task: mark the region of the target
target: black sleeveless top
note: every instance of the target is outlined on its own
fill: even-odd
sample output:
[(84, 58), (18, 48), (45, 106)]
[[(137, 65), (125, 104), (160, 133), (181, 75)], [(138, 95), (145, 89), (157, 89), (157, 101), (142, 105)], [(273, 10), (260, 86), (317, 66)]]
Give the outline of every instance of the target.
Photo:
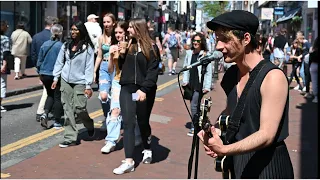
[[(280, 69), (269, 61), (266, 65), (260, 72), (257, 76), (255, 81), (252, 85), (247, 94), (245, 103), (245, 107), (241, 121), (239, 130), (235, 137), (236, 141), (239, 141), (254, 133), (259, 130), (260, 124), (261, 97), (260, 88), (263, 81), (268, 72), (273, 69)], [(227, 96), (227, 107), (231, 115), (234, 111), (238, 100), (237, 90), (236, 86), (238, 82), (238, 73), (239, 69), (238, 69), (237, 65), (233, 65), (228, 69), (223, 78), (221, 82), (221, 85), (225, 92)], [(274, 142), (280, 142), (287, 138), (289, 134), (288, 133), (288, 121), (289, 99), (289, 92), (287, 98), (285, 107)]]

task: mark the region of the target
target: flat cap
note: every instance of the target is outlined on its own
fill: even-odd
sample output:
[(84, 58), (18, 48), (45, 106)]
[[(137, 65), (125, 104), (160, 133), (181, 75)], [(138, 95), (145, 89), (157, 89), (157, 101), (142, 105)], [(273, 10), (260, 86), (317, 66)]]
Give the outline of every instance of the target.
[(247, 11), (241, 10), (233, 10), (233, 11), (225, 13), (220, 15), (208, 22), (207, 23), (207, 27), (212, 30), (215, 30), (220, 26), (226, 27), (235, 30), (240, 30), (248, 32), (254, 35), (256, 34), (259, 25), (259, 21), (257, 17), (253, 14)]

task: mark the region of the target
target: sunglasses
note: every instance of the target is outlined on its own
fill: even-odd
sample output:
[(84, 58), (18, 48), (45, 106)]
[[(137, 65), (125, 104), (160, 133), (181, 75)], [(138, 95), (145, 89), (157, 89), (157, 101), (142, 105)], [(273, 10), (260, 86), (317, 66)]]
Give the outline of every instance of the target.
[(193, 42), (201, 43), (201, 40), (193, 40)]
[(72, 31), (77, 32), (80, 30), (76, 29), (70, 29), (71, 33)]

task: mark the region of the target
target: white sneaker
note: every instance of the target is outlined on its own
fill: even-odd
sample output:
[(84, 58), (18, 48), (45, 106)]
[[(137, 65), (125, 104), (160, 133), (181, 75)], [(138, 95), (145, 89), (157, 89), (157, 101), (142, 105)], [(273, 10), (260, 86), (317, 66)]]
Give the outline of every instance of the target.
[(112, 143), (108, 141), (106, 144), (101, 150), (102, 153), (109, 153), (113, 151), (114, 151), (114, 150), (116, 146)]
[(306, 87), (305, 87), (301, 90), (304, 92), (306, 92)]
[(7, 111), (2, 105), (1, 108), (1, 113), (6, 112)]
[(299, 90), (299, 85), (298, 85), (293, 89), (295, 90)]
[(135, 171), (134, 170), (134, 163), (135, 165), (134, 160), (132, 164), (127, 163), (125, 160), (123, 160), (121, 165), (117, 168), (116, 167), (113, 171), (114, 174), (120, 175), (126, 173)]
[(152, 160), (152, 151), (150, 150), (144, 150), (142, 153), (144, 154), (142, 162), (145, 164), (150, 164)]

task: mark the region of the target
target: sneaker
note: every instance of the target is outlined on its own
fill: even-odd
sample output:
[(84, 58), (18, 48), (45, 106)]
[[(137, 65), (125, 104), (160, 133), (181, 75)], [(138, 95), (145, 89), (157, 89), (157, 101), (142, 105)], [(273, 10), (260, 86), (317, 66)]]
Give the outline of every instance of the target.
[(152, 160), (152, 151), (150, 150), (146, 150), (146, 149), (141, 153), (145, 154), (143, 156), (143, 160), (141, 161), (145, 164), (150, 164)]
[(65, 141), (61, 143), (60, 142), (59, 147), (64, 148), (71, 146), (79, 145), (74, 141), (72, 142), (67, 142)]
[(168, 75), (171, 76), (172, 74), (170, 71)]
[(40, 117), (40, 123), (42, 127), (48, 128), (48, 123), (47, 125), (48, 121), (47, 116), (46, 114), (42, 114)]
[(309, 99), (313, 97), (310, 93), (307, 93), (303, 96), (308, 99)]
[(306, 87), (305, 87), (301, 90), (304, 92), (306, 92)]
[(56, 130), (62, 129), (62, 125), (60, 123), (56, 122), (53, 124), (53, 128), (58, 129)]
[(107, 141), (106, 145), (101, 149), (101, 152), (107, 154), (113, 151), (114, 151), (114, 150), (116, 146), (112, 143), (108, 141)]
[(318, 97), (313, 97), (315, 98), (311, 101), (314, 103), (318, 103)]
[(40, 120), (41, 114), (36, 114), (36, 121), (39, 122), (40, 122)]
[(173, 69), (171, 73), (173, 74), (171, 75), (175, 75), (176, 73), (177, 72)]
[(121, 165), (117, 168), (116, 167), (113, 171), (114, 174), (120, 175), (126, 173), (135, 171), (134, 170), (134, 163), (135, 165), (134, 160), (132, 164), (127, 163), (125, 160), (123, 160)]
[(193, 137), (194, 135), (194, 128), (191, 128), (189, 132), (187, 134), (188, 136)]
[(300, 88), (298, 84), (294, 89), (295, 90), (300, 90), (298, 89)]
[(7, 111), (2, 105), (1, 108), (1, 113), (6, 112)]

